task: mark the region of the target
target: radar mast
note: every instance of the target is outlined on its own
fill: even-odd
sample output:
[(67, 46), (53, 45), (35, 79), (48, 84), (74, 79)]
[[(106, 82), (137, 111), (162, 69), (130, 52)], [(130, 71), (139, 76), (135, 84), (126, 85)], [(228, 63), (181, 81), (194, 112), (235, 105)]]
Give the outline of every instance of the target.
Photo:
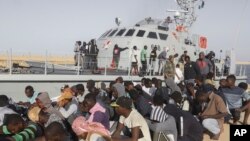
[[(204, 7), (205, 3), (205, 1), (203, 0), (176, 0), (177, 3), (181, 10), (175, 10), (175, 15), (174, 17), (175, 19), (176, 24), (179, 25), (183, 26), (187, 29), (189, 29), (193, 24), (196, 21), (197, 17), (196, 12), (195, 14), (196, 9), (202, 9)], [(170, 10), (170, 11), (174, 11), (174, 10)]]

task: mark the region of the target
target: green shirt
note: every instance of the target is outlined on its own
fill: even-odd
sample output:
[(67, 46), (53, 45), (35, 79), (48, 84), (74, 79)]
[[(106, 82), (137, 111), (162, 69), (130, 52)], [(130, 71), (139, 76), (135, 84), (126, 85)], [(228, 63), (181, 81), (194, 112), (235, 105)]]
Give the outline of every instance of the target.
[(141, 52), (141, 61), (146, 61), (147, 53), (145, 49), (144, 48)]

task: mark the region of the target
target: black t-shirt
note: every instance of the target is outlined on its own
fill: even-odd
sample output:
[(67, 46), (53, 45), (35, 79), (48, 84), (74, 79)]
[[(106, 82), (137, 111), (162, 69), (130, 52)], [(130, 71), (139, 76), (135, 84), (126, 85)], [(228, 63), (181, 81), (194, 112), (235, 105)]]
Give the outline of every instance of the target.
[(151, 51), (150, 56), (150, 60), (152, 61), (156, 61), (157, 54), (156, 51), (152, 50), (154, 51)]

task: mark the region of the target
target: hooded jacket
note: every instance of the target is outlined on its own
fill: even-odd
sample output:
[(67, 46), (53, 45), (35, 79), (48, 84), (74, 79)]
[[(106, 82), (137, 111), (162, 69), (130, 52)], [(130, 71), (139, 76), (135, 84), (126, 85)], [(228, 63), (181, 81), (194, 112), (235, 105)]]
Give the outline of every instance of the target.
[(62, 119), (64, 119), (63, 115), (57, 110), (52, 106), (52, 102), (47, 92), (43, 92), (39, 94), (37, 98), (38, 99), (39, 99), (46, 108), (45, 112), (47, 112), (51, 114), (53, 114), (53, 113), (60, 117)]

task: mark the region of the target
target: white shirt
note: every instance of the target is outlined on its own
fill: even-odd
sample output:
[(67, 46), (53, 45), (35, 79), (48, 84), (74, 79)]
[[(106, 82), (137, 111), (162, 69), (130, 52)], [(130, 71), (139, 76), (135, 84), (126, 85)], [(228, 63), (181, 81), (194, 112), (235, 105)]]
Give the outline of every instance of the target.
[(138, 63), (140, 60), (140, 54), (139, 50), (134, 50), (133, 48), (131, 56), (131, 62), (136, 62), (135, 56), (136, 56)]
[(2, 126), (5, 114), (13, 114), (17, 113), (15, 112), (11, 109), (6, 106), (4, 107), (0, 107), (0, 126)]
[(150, 88), (145, 87), (147, 86), (142, 86), (142, 90), (146, 93), (151, 96), (150, 89)]
[(66, 108), (60, 107), (59, 110), (65, 119), (66, 118), (67, 118), (71, 115), (77, 112), (77, 105), (75, 104), (71, 104), (68, 110), (64, 109)]
[(120, 116), (119, 122), (129, 128), (130, 132), (131, 130), (131, 129), (135, 127), (139, 127), (141, 130), (144, 137), (137, 140), (140, 141), (151, 141), (151, 137), (150, 135), (149, 128), (145, 120), (142, 115), (138, 113), (135, 109), (132, 109), (132, 110), (129, 116), (126, 119), (124, 116)]
[[(175, 83), (180, 83), (180, 81), (182, 81), (184, 77), (182, 72), (180, 68), (176, 68), (175, 70), (177, 75), (175, 75), (175, 80), (174, 78)], [(179, 76), (180, 79), (178, 79)], [(178, 78), (177, 76), (178, 74)]]

